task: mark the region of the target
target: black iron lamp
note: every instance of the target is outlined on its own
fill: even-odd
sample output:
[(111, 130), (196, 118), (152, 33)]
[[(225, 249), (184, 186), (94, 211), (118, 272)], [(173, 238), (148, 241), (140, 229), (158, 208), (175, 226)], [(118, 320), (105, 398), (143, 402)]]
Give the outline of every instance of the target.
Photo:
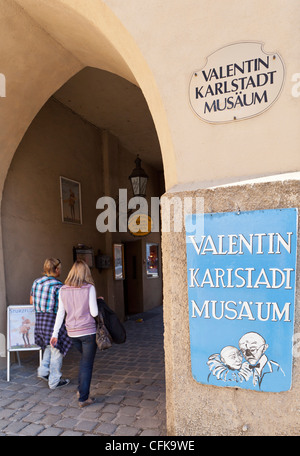
[(146, 173), (141, 167), (141, 160), (137, 154), (137, 157), (135, 161), (136, 167), (132, 172), (129, 178), (131, 182), (134, 196), (139, 196), (144, 197), (146, 194), (146, 188), (148, 179), (148, 175)]

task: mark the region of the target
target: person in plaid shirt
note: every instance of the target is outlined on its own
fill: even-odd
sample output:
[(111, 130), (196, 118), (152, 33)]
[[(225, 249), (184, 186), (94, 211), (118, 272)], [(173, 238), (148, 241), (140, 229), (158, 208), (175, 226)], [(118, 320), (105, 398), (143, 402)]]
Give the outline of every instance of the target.
[(61, 272), (61, 260), (53, 258), (47, 258), (44, 264), (44, 275), (34, 281), (32, 287), (30, 295), (30, 304), (34, 305), (36, 318), (35, 329), (35, 343), (44, 350), (42, 362), (38, 369), (38, 377), (48, 382), (49, 388), (54, 389), (67, 385), (70, 381), (69, 379), (61, 379), (62, 375), (61, 370), (63, 359), (72, 343), (67, 334), (65, 326), (63, 323), (58, 336), (58, 342), (55, 348), (50, 346), (50, 342), (55, 322), (58, 306), (58, 299), (59, 291), (63, 284), (58, 278)]

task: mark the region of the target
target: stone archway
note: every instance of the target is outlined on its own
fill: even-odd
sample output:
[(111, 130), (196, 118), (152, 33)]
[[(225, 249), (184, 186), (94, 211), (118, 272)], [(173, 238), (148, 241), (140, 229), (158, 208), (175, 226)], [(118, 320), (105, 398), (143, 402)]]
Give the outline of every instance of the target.
[[(17, 146), (35, 115), (53, 93), (82, 68), (89, 66), (109, 71), (123, 77), (141, 88), (151, 112), (160, 142), (165, 170), (165, 177), (167, 189), (174, 184), (176, 178), (173, 149), (164, 108), (153, 76), (137, 45), (120, 22), (102, 1), (96, 2), (90, 0), (84, 4), (68, 0), (40, 1), (38, 5), (33, 1), (16, 0), (6, 4), (3, 15), (7, 18), (7, 23), (3, 28), (3, 42), (9, 50), (9, 55), (14, 54), (14, 61), (10, 64), (8, 55), (2, 70), (7, 79), (7, 97), (3, 106), (6, 128), (1, 133), (0, 142), (5, 160), (0, 178), (0, 190), (9, 165)], [(15, 34), (10, 33), (11, 28), (8, 20), (12, 17)]]
[[(51, 2), (41, 0), (38, 4), (31, 0), (11, 0), (3, 2), (2, 9), (3, 26), (0, 33), (2, 62), (1, 72), (5, 75), (7, 83), (7, 93), (2, 105), (2, 127), (0, 133), (1, 160), (0, 183), (1, 200), (6, 175), (15, 152), (28, 127), (41, 108), (53, 93), (59, 89), (66, 81), (84, 67), (89, 66), (110, 71), (123, 77), (140, 87), (145, 97), (155, 124), (161, 147), (165, 172), (165, 181), (168, 188), (176, 182), (175, 162), (172, 143), (167, 120), (162, 101), (153, 76), (140, 50), (128, 32), (103, 1), (74, 2), (70, 0), (55, 0)], [(0, 231), (0, 281), (1, 285), (0, 312), (4, 317), (6, 313), (5, 270), (2, 243), (2, 231)], [(1, 319), (0, 333), (6, 334), (5, 318)]]

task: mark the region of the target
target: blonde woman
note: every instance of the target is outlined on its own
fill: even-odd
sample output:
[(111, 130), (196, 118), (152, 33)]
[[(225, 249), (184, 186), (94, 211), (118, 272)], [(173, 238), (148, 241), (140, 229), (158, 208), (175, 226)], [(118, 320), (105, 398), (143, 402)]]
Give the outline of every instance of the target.
[(65, 318), (65, 322), (68, 334), (74, 345), (79, 351), (81, 355), (78, 380), (78, 390), (79, 406), (84, 407), (93, 403), (95, 399), (89, 397), (93, 366), (97, 346), (96, 343), (96, 323), (94, 317), (98, 316), (98, 311), (95, 286), (88, 265), (82, 260), (77, 260), (71, 269), (65, 281), (65, 285), (60, 289), (59, 296), (59, 303), (57, 316), (51, 340), (51, 345), (55, 346), (57, 342), (57, 338), (59, 330)]

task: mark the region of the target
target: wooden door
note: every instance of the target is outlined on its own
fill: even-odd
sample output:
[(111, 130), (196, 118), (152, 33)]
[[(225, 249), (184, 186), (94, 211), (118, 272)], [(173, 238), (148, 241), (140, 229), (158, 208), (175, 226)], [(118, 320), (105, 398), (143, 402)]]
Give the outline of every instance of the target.
[(125, 310), (125, 314), (129, 315), (142, 312), (143, 310), (143, 295), (142, 272), (142, 244), (141, 240), (134, 241), (125, 243), (125, 281), (124, 286)]

